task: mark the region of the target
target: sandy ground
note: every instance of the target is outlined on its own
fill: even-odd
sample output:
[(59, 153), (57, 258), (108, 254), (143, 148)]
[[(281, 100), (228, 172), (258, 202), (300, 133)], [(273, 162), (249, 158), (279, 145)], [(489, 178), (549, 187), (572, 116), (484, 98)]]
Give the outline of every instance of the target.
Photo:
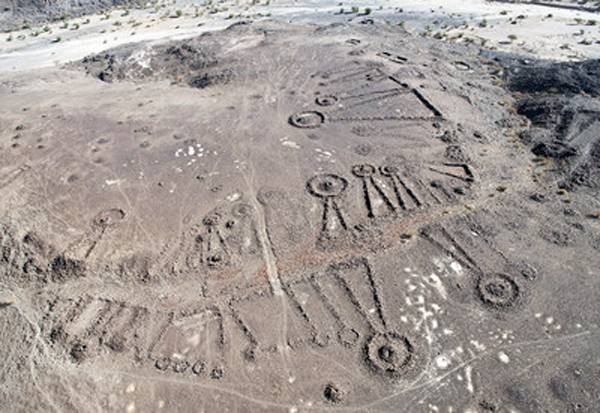
[(246, 9), (220, 2), (221, 11), (208, 15), (186, 3), (163, 8), (112, 12), (108, 20), (96, 15), (68, 21), (67, 30), (51, 23), (49, 33), (0, 43), (0, 355), (0, 411), (129, 412), (596, 412), (600, 403), (600, 282), (600, 138), (600, 86), (595, 63), (547, 66), (481, 49), (481, 37), (489, 48), (575, 61), (598, 52), (597, 45), (579, 45), (581, 38), (595, 40), (598, 26), (584, 25), (595, 14), (546, 7), (474, 2), (385, 2), (366, 15), (340, 14), (338, 2), (279, 2)]
[[(372, 11), (368, 18), (374, 18), (394, 24), (403, 24), (410, 32), (438, 37), (457, 42), (472, 42), (503, 51), (516, 52), (536, 57), (568, 60), (600, 57), (600, 24), (595, 23), (599, 14), (534, 5), (494, 3), (481, 0), (463, 1), (430, 1), (385, 1), (382, 6), (377, 2), (344, 2), (341, 7), (337, 1), (272, 1), (269, 5), (239, 6), (232, 1), (220, 3), (215, 14), (208, 14), (209, 7), (181, 1), (141, 10), (117, 10), (110, 13), (108, 19), (103, 15), (86, 16), (62, 22), (3, 35), (5, 42), (0, 40), (0, 71), (13, 71), (52, 66), (123, 44), (133, 42), (188, 38), (207, 31), (221, 29), (236, 21), (247, 18), (255, 19), (268, 18), (284, 21), (320, 24), (327, 22), (347, 22), (367, 18), (360, 15), (369, 7)], [(352, 13), (352, 7), (357, 7), (360, 13)]]

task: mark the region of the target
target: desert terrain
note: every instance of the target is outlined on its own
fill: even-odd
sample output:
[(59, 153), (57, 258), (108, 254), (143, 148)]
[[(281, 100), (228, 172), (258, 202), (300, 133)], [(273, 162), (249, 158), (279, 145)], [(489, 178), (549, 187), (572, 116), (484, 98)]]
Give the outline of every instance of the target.
[(32, 0), (0, 3), (0, 168), (0, 411), (5, 412), (495, 412), (598, 412), (600, 408), (600, 5), (591, 1), (384, 1), (374, 2), (295, 1), (47, 2)]

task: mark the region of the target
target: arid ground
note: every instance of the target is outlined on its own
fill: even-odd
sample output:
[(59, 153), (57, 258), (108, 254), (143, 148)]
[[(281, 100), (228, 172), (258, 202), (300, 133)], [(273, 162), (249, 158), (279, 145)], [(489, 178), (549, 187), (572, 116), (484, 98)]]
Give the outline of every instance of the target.
[(0, 409), (4, 412), (472, 412), (600, 412), (600, 52), (599, 11), (593, 2), (548, 1), (543, 4), (471, 1), (425, 2), (276, 2), (269, 4), (186, 2), (113, 9), (95, 3), (55, 22), (63, 9), (5, 8), (0, 46)]

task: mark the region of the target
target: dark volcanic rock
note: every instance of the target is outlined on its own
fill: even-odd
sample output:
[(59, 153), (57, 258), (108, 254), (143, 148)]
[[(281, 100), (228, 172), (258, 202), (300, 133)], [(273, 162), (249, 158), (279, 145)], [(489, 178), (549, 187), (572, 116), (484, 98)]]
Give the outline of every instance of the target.
[(566, 62), (562, 63), (541, 63), (533, 65), (520, 65), (512, 68), (508, 73), (508, 81), (507, 86), (511, 91), (531, 94), (532, 93), (575, 94), (583, 92), (596, 96), (600, 94), (600, 60), (590, 60), (579, 63)]
[(586, 186), (596, 188), (600, 186), (600, 99), (600, 60), (590, 60), (576, 63), (530, 62), (503, 57), (498, 59), (508, 66), (506, 82), (508, 89), (517, 95), (516, 112), (530, 120), (530, 129), (522, 132), (521, 136), (527, 144), (531, 146), (533, 154), (562, 161), (556, 170), (562, 187)]
[(204, 35), (196, 38), (143, 49), (143, 53), (139, 53), (139, 45), (133, 46), (129, 45), (117, 48), (110, 52), (89, 56), (83, 59), (80, 64), (85, 69), (87, 73), (105, 82), (112, 82), (120, 80), (157, 80), (170, 79), (173, 83), (185, 85), (195, 88), (202, 89), (219, 84), (227, 84), (234, 78), (237, 72), (235, 68), (238, 63), (234, 60), (220, 60), (216, 57), (221, 46), (213, 41), (210, 35)]

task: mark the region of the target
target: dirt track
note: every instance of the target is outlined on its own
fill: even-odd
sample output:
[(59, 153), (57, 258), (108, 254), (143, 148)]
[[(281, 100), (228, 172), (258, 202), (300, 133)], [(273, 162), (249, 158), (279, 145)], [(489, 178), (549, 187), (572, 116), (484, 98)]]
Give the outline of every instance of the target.
[[(559, 9), (524, 3), (508, 4), (483, 0), (390, 0), (382, 4), (376, 1), (346, 1), (342, 6), (334, 0), (276, 0), (265, 2), (236, 1), (200, 2), (192, 0), (178, 0), (174, 2), (159, 1), (141, 8), (97, 9), (98, 14), (93, 14), (44, 23), (44, 19), (52, 15), (64, 2), (51, 2), (44, 15), (44, 8), (32, 10), (27, 8), (28, 1), (19, 2), (23, 7), (14, 13), (0, 11), (0, 30), (9, 27), (11, 31), (0, 36), (0, 73), (25, 71), (56, 66), (125, 44), (140, 42), (160, 42), (190, 38), (208, 32), (222, 29), (236, 22), (271, 19), (299, 24), (343, 24), (376, 21), (404, 27), (412, 34), (440, 39), (453, 43), (479, 45), (488, 49), (516, 53), (529, 57), (577, 61), (587, 58), (600, 58), (600, 36), (597, 13)], [(103, 2), (87, 0), (80, 2), (93, 8)], [(76, 16), (82, 10), (70, 10), (67, 15)]]
[[(164, 44), (144, 44), (113, 49), (64, 68), (49, 68), (4, 76), (0, 88), (0, 206), (2, 213), (0, 240), (0, 351), (6, 363), (0, 368), (0, 400), (13, 411), (441, 411), (595, 411), (600, 403), (599, 368), (598, 198), (595, 180), (564, 187), (564, 162), (551, 154), (532, 155), (533, 142), (546, 142), (555, 114), (541, 123), (518, 111), (520, 101), (536, 91), (505, 89), (509, 64), (472, 46), (454, 45), (423, 37), (377, 22), (318, 27), (269, 22), (235, 25), (224, 31)], [(586, 96), (587, 118), (571, 122), (561, 144), (581, 152), (598, 120), (593, 93)], [(527, 131), (535, 133), (533, 140), (522, 139)]]

